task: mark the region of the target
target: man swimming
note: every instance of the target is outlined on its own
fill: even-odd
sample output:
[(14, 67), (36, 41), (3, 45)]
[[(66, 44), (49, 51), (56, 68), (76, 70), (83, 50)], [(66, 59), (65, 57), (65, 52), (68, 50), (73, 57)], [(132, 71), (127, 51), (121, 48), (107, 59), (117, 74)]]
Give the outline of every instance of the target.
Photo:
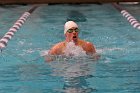
[[(69, 21), (67, 22), (66, 22), (64, 26), (64, 30), (65, 40), (56, 44), (49, 50), (48, 54), (51, 55), (66, 55), (67, 45), (71, 42), (76, 46), (77, 46), (83, 50), (88, 55), (93, 55), (94, 59), (98, 59), (100, 57), (96, 55), (95, 57), (96, 51), (96, 50), (94, 46), (91, 42), (89, 42), (82, 40), (78, 37), (79, 31), (78, 25), (73, 21)], [(54, 60), (50, 57), (46, 56), (45, 60), (49, 62)], [(74, 55), (73, 53), (69, 53), (69, 56), (74, 56)]]

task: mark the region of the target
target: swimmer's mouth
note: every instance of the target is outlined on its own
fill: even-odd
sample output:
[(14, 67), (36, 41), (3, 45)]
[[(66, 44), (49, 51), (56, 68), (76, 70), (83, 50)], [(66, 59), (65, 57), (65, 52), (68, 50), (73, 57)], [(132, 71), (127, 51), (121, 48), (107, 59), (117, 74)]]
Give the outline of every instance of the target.
[(73, 36), (73, 38), (78, 38), (75, 36)]

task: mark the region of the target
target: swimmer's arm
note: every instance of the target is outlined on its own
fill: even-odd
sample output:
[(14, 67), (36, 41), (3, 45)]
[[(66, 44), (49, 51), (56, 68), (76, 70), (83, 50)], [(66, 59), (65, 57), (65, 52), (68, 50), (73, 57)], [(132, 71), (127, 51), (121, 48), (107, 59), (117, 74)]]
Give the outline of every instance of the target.
[(51, 48), (47, 56), (45, 56), (45, 60), (46, 62), (50, 62), (55, 60), (53, 56), (58, 55), (60, 55), (61, 51), (60, 43), (58, 44), (57, 44)]
[(61, 55), (62, 53), (62, 47), (63, 47), (61, 42), (52, 47), (50, 51), (49, 52), (50, 55)]
[(45, 56), (45, 61), (48, 62), (52, 62), (53, 60), (53, 58), (49, 56)]
[(54, 61), (54, 58), (50, 55), (57, 55), (57, 52), (55, 48), (54, 47), (47, 53), (49, 54), (45, 56), (45, 60), (46, 62), (50, 62)]
[(96, 53), (96, 50), (93, 44), (89, 42), (86, 42), (86, 46), (85, 44), (86, 48), (86, 53), (88, 54), (92, 54)]
[(88, 46), (87, 49), (87, 54), (91, 55), (95, 60), (97, 60), (101, 57), (99, 56), (101, 55), (97, 54), (95, 46), (91, 43), (88, 42), (87, 45)]
[(92, 57), (96, 60), (100, 59), (100, 55), (98, 53), (94, 53), (93, 52)]

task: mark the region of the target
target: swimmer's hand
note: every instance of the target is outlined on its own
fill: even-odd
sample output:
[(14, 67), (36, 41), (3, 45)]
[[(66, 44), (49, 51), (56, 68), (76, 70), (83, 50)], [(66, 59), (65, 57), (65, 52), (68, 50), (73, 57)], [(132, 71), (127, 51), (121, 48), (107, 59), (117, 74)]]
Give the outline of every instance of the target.
[(62, 55), (46, 55), (45, 57), (45, 61), (48, 62), (56, 61), (57, 59), (57, 61), (62, 59), (66, 56)]
[(97, 53), (93, 53), (95, 54), (92, 54), (92, 56), (95, 60), (99, 60), (101, 56)]
[(45, 57), (45, 61), (47, 62), (51, 62), (55, 60), (54, 57), (48, 55), (46, 56)]

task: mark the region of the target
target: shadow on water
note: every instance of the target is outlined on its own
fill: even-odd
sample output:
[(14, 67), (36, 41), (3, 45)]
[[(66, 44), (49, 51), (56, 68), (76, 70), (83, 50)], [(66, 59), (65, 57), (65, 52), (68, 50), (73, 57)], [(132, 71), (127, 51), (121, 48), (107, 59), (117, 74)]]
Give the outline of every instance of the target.
[(85, 59), (80, 59), (82, 58), (74, 60), (61, 61), (53, 62), (49, 64), (50, 66), (53, 70), (53, 71), (52, 75), (58, 77), (62, 76), (64, 83), (63, 81), (64, 85), (63, 83), (63, 88), (58, 90), (58, 92), (65, 93), (91, 93), (97, 91), (95, 88), (91, 87), (87, 81), (87, 79), (92, 78), (93, 76), (94, 71), (95, 73), (96, 62), (92, 60), (88, 61)]
[(77, 22), (83, 22), (87, 21), (86, 16), (82, 13), (78, 11), (74, 10), (73, 10), (69, 12), (68, 15), (67, 21), (71, 21), (70, 20)]
[(15, 5), (17, 4), (13, 5), (10, 5), (6, 4), (8, 5), (1, 4), (0, 7), (3, 8), (7, 9), (10, 8), (15, 8), (23, 6), (26, 6), (28, 4), (21, 4)]

